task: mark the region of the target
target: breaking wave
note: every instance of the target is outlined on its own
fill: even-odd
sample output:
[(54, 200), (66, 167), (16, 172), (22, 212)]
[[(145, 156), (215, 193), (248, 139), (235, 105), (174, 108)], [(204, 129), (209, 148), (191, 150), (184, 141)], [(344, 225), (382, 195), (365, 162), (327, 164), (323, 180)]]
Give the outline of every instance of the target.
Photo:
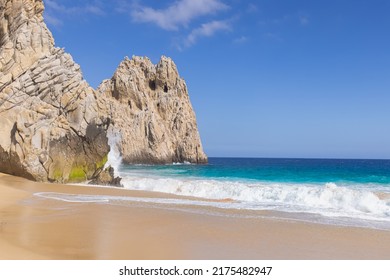
[(233, 181), (190, 179), (156, 178), (134, 177), (125, 177), (122, 181), (126, 189), (153, 191), (212, 200), (221, 200), (239, 202), (234, 206), (241, 209), (262, 210), (267, 209), (288, 212), (298, 212), (318, 214), (329, 217), (344, 217), (374, 220), (390, 221), (390, 200), (382, 199), (376, 193), (368, 190), (349, 188), (342, 186), (338, 186), (334, 183), (318, 184), (297, 184), (256, 182), (252, 183)]

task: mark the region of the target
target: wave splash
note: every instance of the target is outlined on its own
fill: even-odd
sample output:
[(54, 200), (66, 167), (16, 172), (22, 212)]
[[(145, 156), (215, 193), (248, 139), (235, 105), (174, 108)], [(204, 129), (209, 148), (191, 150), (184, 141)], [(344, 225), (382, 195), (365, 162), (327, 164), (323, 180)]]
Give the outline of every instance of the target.
[(256, 210), (265, 209), (289, 212), (301, 212), (318, 214), (329, 217), (344, 217), (386, 221), (390, 221), (390, 202), (384, 199), (380, 199), (377, 194), (371, 191), (338, 186), (334, 183), (327, 183), (323, 185), (315, 184), (259, 183), (247, 183), (245, 182), (191, 179), (155, 178), (135, 177), (125, 177), (122, 181), (126, 189), (152, 191), (199, 198), (217, 200), (232, 200), (239, 203), (240, 208)]
[(107, 161), (104, 167), (105, 168), (109, 167), (110, 166), (114, 168), (114, 176), (121, 176), (119, 175), (119, 171), (122, 161), (122, 159), (120, 149), (120, 145), (119, 144), (121, 140), (121, 135), (119, 131), (117, 131), (110, 127), (107, 132), (108, 142), (108, 143), (110, 147), (110, 152), (109, 152), (107, 157)]

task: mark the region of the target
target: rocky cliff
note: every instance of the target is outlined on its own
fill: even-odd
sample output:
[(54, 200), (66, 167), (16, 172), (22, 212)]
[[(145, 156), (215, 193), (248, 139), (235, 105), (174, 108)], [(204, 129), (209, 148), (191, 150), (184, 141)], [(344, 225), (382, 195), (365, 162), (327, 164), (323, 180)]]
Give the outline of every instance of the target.
[(136, 57), (131, 60), (125, 59), (120, 65), (112, 79), (104, 81), (97, 91), (93, 90), (83, 78), (79, 66), (73, 61), (72, 57), (61, 49), (55, 47), (53, 37), (43, 21), (43, 0), (0, 0), (0, 171), (35, 180), (65, 182), (82, 181), (94, 178), (100, 173), (106, 161), (110, 148), (108, 143), (116, 145), (124, 160), (129, 163), (166, 163), (187, 161), (197, 163), (202, 163), (208, 161), (202, 149), (195, 118), (189, 99), (185, 82), (179, 76), (175, 65), (171, 59), (163, 57), (157, 65), (153, 65), (149, 59)]
[(103, 81), (97, 91), (99, 96), (104, 99), (103, 104), (109, 105), (108, 111), (113, 122), (112, 126), (117, 137), (123, 160), (128, 163), (167, 163), (178, 162), (207, 163), (207, 158), (203, 151), (197, 127), (195, 115), (190, 102), (185, 82), (179, 75), (175, 63), (169, 58), (163, 56), (156, 66), (146, 57), (135, 57), (122, 61), (111, 79)]
[(97, 111), (97, 103), (94, 90), (84, 81), (78, 65), (74, 63), (72, 57), (61, 49), (54, 47), (53, 37), (43, 21), (43, 4), (41, 0), (0, 0), (0, 159), (0, 171), (40, 181), (58, 181), (62, 182), (87, 180), (95, 176), (101, 169), (105, 162), (109, 149), (106, 134), (108, 123), (107, 119), (100, 118)]

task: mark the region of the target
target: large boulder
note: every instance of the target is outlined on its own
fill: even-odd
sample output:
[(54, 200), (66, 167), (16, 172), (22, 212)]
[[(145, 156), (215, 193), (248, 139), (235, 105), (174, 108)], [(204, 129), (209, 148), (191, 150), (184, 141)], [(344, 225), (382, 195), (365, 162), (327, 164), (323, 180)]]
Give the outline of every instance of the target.
[(121, 183), (122, 178), (118, 176), (115, 176), (114, 172), (114, 168), (112, 166), (108, 166), (108, 167), (98, 174), (97, 177), (90, 181), (89, 184), (94, 185), (101, 185), (119, 187), (123, 187), (123, 185)]
[(100, 172), (105, 163), (109, 149), (106, 133), (109, 120), (99, 116), (95, 92), (84, 80), (79, 66), (73, 61), (72, 57), (61, 49), (54, 47), (54, 41), (42, 18), (43, 6), (42, 0), (0, 0), (0, 159), (0, 171), (40, 181), (75, 182), (90, 179)]
[(197, 127), (195, 115), (191, 105), (185, 81), (179, 76), (177, 68), (172, 59), (162, 56), (158, 64), (154, 65), (148, 58), (135, 56), (131, 59), (127, 58), (122, 61), (111, 79), (103, 81), (97, 91), (102, 103), (109, 107), (108, 111), (112, 123), (113, 129), (116, 133), (123, 161), (127, 163), (169, 163), (176, 162), (207, 163), (207, 158), (203, 151)]

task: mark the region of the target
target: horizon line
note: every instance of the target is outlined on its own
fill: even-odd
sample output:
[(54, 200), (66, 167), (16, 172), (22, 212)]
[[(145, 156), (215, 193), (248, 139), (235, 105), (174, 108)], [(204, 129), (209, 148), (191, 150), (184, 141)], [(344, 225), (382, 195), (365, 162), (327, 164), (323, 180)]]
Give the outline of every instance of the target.
[(323, 160), (390, 160), (390, 158), (336, 158), (328, 157), (330, 158), (324, 157), (264, 157), (258, 156), (260, 157), (252, 156), (247, 156), (249, 157), (241, 156), (208, 156), (208, 158), (227, 158), (246, 159), (301, 159), (308, 160), (312, 159)]

